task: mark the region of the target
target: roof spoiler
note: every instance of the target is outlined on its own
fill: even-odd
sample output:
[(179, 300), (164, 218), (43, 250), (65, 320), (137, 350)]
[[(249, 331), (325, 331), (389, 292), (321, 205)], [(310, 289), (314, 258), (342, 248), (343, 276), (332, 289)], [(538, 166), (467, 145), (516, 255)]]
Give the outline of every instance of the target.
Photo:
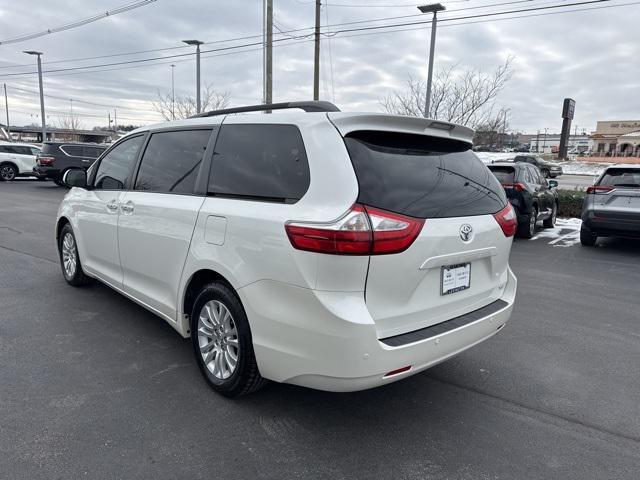
[(273, 110), (294, 109), (301, 109), (307, 112), (338, 112), (341, 110), (332, 103), (325, 101), (298, 101), (296, 102), (289, 102), (255, 105), (215, 110), (204, 112), (188, 118), (195, 118), (206, 117), (230, 114), (265, 111), (269, 112)]

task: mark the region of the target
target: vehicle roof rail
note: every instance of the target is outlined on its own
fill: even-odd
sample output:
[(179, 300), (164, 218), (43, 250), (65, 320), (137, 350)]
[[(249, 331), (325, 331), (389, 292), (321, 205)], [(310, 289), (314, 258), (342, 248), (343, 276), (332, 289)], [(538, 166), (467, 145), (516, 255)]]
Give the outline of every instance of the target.
[(307, 112), (338, 112), (341, 110), (331, 102), (323, 101), (297, 101), (295, 102), (287, 102), (268, 104), (264, 104), (230, 108), (210, 111), (191, 116), (190, 118), (196, 118), (230, 114), (252, 112), (267, 111), (289, 109), (301, 109)]

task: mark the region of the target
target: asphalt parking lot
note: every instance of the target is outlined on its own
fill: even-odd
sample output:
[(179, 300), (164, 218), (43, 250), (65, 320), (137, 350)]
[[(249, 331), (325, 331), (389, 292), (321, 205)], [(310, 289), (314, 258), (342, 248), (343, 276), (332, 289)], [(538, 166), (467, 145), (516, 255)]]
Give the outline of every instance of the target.
[(543, 479), (638, 479), (640, 466), (640, 242), (610, 239), (591, 250), (578, 245), (571, 222), (553, 232), (543, 232), (532, 241), (515, 241), (510, 262), (520, 281), (512, 322), (494, 338), (422, 374), (382, 388), (351, 394), (332, 394), (272, 383), (257, 394), (231, 401), (212, 392), (200, 377), (188, 342), (177, 335), (166, 323), (103, 285), (76, 290), (65, 283), (60, 273), (53, 233), (57, 206), (65, 191), (49, 182), (19, 181), (0, 184), (0, 475), (3, 479), (104, 478), (252, 478)]

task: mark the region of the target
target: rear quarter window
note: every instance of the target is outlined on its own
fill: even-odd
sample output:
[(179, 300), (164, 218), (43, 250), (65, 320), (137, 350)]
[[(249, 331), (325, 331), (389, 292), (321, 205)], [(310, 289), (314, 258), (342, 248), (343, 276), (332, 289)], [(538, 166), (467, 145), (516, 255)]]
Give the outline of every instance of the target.
[(347, 135), (345, 142), (355, 170), (359, 185), (359, 203), (419, 218), (440, 218), (494, 214), (506, 206), (506, 197), (503, 189), (497, 179), (472, 151), (470, 144), (441, 138), (402, 133), (371, 131), (359, 131)]
[(308, 161), (302, 137), (297, 127), (293, 125), (231, 124), (222, 126), (217, 140), (210, 175), (208, 191), (212, 195), (281, 202), (294, 203), (306, 193), (310, 183), (310, 178)]

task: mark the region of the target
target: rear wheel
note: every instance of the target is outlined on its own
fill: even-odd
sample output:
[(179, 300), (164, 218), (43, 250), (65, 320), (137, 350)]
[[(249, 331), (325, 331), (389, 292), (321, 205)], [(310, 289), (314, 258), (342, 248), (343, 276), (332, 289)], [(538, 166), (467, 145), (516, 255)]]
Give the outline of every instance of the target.
[(18, 169), (12, 164), (5, 163), (5, 164), (0, 165), (0, 180), (5, 181), (11, 181), (15, 179), (18, 173)]
[(595, 246), (597, 239), (597, 235), (592, 232), (588, 228), (582, 227), (580, 231), (580, 241), (583, 246), (591, 247)]
[(85, 274), (82, 268), (77, 247), (77, 244), (73, 230), (68, 222), (62, 229), (58, 240), (59, 254), (63, 276), (68, 283), (73, 286), (83, 286), (91, 283), (92, 279)]
[(555, 201), (552, 208), (552, 212), (550, 216), (550, 217), (544, 220), (543, 225), (546, 228), (553, 228), (555, 225), (557, 217), (558, 204)]
[(235, 292), (223, 282), (214, 282), (204, 287), (197, 296), (191, 315), (191, 332), (192, 344), (198, 365), (207, 382), (214, 390), (228, 397), (234, 397), (250, 393), (262, 387), (267, 382), (260, 375), (253, 348), (252, 338), (246, 314)]
[(518, 225), (518, 237), (530, 239), (534, 236), (537, 220), (537, 216), (538, 212), (536, 207), (533, 207), (531, 213), (527, 215), (521, 217), (522, 221)]

